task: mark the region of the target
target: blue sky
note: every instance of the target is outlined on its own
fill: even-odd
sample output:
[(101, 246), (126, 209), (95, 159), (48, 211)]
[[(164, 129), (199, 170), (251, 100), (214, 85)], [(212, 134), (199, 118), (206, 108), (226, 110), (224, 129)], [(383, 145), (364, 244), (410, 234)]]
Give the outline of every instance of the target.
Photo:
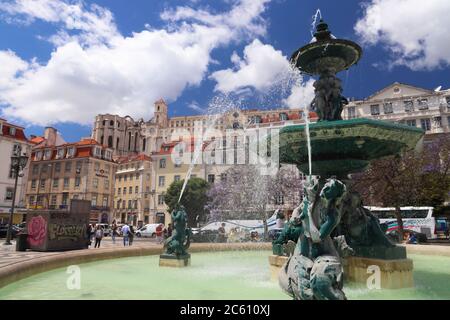
[[(27, 127), (26, 133), (40, 135), (47, 124), (56, 127), (68, 142), (89, 135), (95, 114), (109, 112), (147, 119), (151, 118), (153, 101), (160, 97), (169, 101), (170, 115), (200, 114), (217, 97), (228, 97), (242, 108), (302, 107), (311, 97), (312, 81), (305, 76), (294, 89), (291, 76), (286, 76), (287, 58), (299, 47), (310, 41), (313, 16), (318, 8), (335, 36), (356, 41), (362, 45), (364, 54), (360, 63), (349, 71), (339, 74), (344, 84), (344, 94), (349, 97), (363, 98), (396, 81), (430, 89), (442, 85), (444, 89), (450, 87), (448, 80), (450, 49), (448, 34), (450, 6), (447, 0), (429, 0), (426, 4), (418, 0), (327, 1), (323, 0), (191, 0), (152, 1), (144, 0), (120, 1), (107, 0), (85, 1), (23, 0), (0, 1), (0, 67), (0, 100), (1, 116)], [(287, 80), (289, 85), (279, 85)]]

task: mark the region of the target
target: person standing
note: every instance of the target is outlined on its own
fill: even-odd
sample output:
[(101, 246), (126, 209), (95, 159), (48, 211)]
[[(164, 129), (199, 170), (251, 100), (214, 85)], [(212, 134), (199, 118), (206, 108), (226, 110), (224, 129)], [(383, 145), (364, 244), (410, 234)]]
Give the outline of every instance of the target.
[(134, 229), (132, 225), (129, 228), (129, 246), (131, 246), (133, 242), (134, 238)]
[(101, 226), (99, 225), (98, 225), (95, 231), (95, 248), (100, 248), (101, 241), (103, 237), (103, 230)]
[(217, 242), (222, 243), (226, 242), (226, 232), (225, 228), (226, 224), (222, 222), (221, 227), (218, 228)]
[(111, 235), (113, 244), (115, 244), (115, 239), (117, 232), (117, 225), (115, 220), (114, 220), (111, 227)]
[(164, 225), (160, 224), (156, 227), (156, 239), (158, 244), (161, 244), (163, 241), (163, 236), (162, 238), (163, 232), (163, 226)]
[(92, 242), (91, 241), (91, 239), (92, 225), (90, 224), (88, 224), (86, 231), (87, 245), (88, 249)]
[(129, 245), (129, 237), (130, 229), (128, 225), (129, 224), (125, 224), (121, 229), (123, 238), (123, 242), (124, 246), (125, 246)]

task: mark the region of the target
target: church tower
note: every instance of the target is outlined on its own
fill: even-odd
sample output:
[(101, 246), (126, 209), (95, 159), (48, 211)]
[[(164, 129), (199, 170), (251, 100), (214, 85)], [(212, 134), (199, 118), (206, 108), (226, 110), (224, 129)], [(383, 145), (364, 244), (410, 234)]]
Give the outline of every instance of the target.
[(155, 102), (154, 116), (154, 120), (158, 127), (163, 128), (167, 128), (168, 126), (168, 108), (166, 102), (162, 99), (159, 100)]

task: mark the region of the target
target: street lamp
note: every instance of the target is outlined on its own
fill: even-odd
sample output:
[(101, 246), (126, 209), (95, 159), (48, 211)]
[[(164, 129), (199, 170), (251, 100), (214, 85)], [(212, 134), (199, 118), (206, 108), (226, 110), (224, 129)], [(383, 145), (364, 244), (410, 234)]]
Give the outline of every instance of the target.
[(29, 157), (25, 154), (21, 155), (22, 148), (20, 145), (16, 152), (11, 158), (11, 168), (14, 173), (15, 179), (14, 189), (13, 193), (12, 206), (10, 212), (8, 228), (6, 241), (3, 245), (11, 245), (12, 225), (15, 206), (16, 193), (19, 174), (26, 166)]

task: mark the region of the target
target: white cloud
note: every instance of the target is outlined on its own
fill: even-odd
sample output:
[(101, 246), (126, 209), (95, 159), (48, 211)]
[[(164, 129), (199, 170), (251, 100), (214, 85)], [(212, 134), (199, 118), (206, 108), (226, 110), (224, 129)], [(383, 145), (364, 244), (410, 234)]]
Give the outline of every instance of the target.
[(302, 108), (306, 105), (309, 105), (314, 96), (313, 79), (306, 82), (300, 74), (292, 69), (286, 56), (283, 55), (281, 51), (277, 50), (270, 45), (264, 44), (260, 41), (256, 39), (244, 48), (244, 55), (242, 60), (236, 52), (232, 53), (231, 60), (235, 64), (235, 68), (222, 70), (215, 72), (209, 77), (217, 82), (215, 90), (225, 93), (233, 92), (238, 95), (248, 95), (251, 87), (266, 97), (266, 100), (272, 100), (272, 96), (289, 96), (282, 100), (283, 104), (291, 108)]
[(215, 90), (226, 93), (247, 87), (252, 87), (260, 91), (267, 89), (280, 81), (290, 70), (290, 65), (286, 58), (281, 52), (276, 50), (270, 45), (264, 44), (256, 38), (252, 43), (246, 46), (244, 50), (244, 56), (242, 59), (234, 52), (230, 60), (235, 64), (235, 69), (227, 69), (214, 72), (210, 77), (217, 82)]
[(205, 113), (206, 111), (205, 109), (201, 108), (199, 104), (197, 103), (199, 102), (193, 101), (187, 105), (190, 109), (195, 111), (199, 113)]
[(383, 44), (392, 54), (391, 66), (404, 65), (414, 70), (425, 69), (434, 69), (450, 64), (450, 43), (448, 33), (450, 26), (450, 20), (448, 16), (450, 11), (450, 0), (373, 0), (365, 6), (364, 16), (355, 24), (355, 30), (366, 44), (372, 45)]
[(302, 109), (309, 106), (313, 99), (315, 94), (313, 85), (315, 80), (311, 79), (305, 82), (298, 81), (292, 88), (291, 95), (282, 102), (290, 108), (300, 108)]
[(153, 102), (161, 97), (172, 103), (178, 98), (186, 87), (199, 85), (207, 73), (209, 65), (214, 62), (210, 56), (213, 49), (243, 40), (242, 36), (256, 36), (264, 34), (266, 26), (261, 16), (268, 0), (242, 0), (234, 4), (229, 12), (218, 14), (181, 7), (163, 12), (160, 16), (171, 26), (161, 29), (144, 30), (126, 37), (118, 32), (111, 12), (98, 6), (85, 7), (82, 2), (67, 2), (51, 0), (18, 0), (0, 4), (0, 8), (9, 20), (20, 19), (32, 23), (36, 18), (55, 24), (61, 29), (50, 39), (56, 46), (48, 62), (42, 64), (24, 61), (11, 51), (0, 52), (0, 63), (5, 60), (12, 61), (9, 68), (0, 68), (0, 104), (5, 105), (2, 111), (5, 116), (22, 120), (29, 123), (44, 125), (61, 122), (73, 122), (90, 125), (97, 113), (110, 113), (147, 118), (152, 115)]

